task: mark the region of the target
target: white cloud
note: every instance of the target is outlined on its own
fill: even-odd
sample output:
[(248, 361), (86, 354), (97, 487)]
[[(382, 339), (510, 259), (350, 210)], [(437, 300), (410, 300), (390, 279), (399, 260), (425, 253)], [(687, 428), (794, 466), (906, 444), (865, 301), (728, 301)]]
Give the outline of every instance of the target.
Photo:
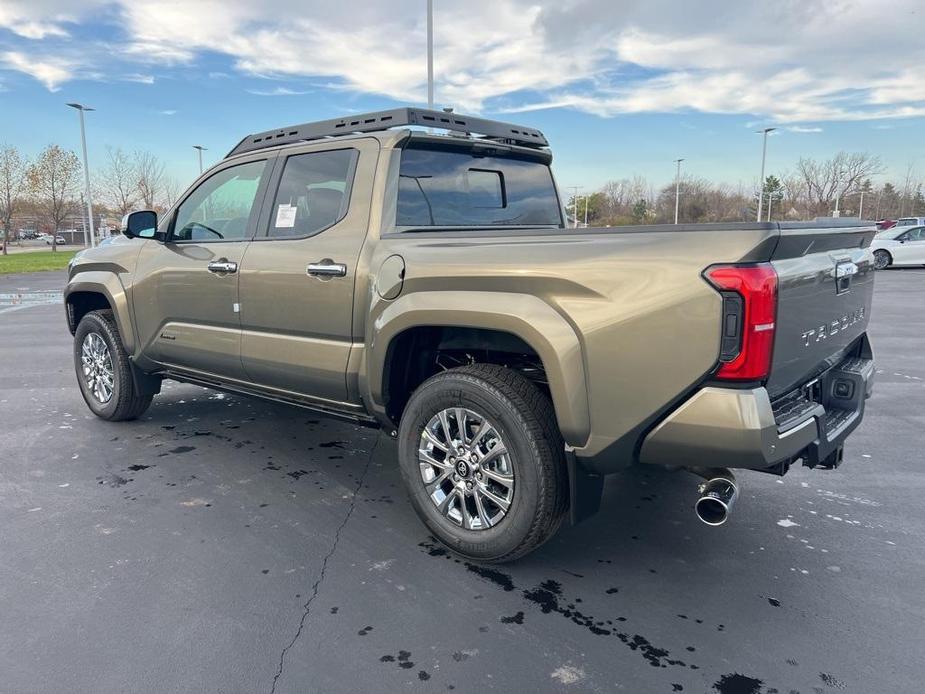
[(175, 115), (178, 111), (171, 109), (166, 109), (168, 110), (164, 110), (158, 111), (159, 114), (167, 116), (171, 116)]
[(125, 75), (120, 78), (124, 81), (134, 82), (144, 84), (154, 84), (156, 78), (152, 75), (134, 73)]
[[(925, 60), (918, 0), (893, 0), (887, 13), (879, 0), (854, 0), (849, 4), (820, 0), (780, 3), (716, 0), (681, 5), (674, 0), (625, 1), (601, 0), (471, 0), (457, 4), (436, 4), (435, 60), (438, 103), (464, 110), (513, 112), (546, 108), (571, 108), (606, 116), (627, 113), (695, 111), (753, 115), (767, 122), (798, 123), (925, 116), (925, 84), (919, 67)], [(318, 0), (199, 0), (116, 0), (95, 13), (117, 21), (125, 35), (116, 37), (117, 57), (129, 64), (168, 64), (194, 70), (197, 57), (205, 53), (227, 55), (238, 73), (278, 79), (317, 78), (331, 88), (385, 96), (395, 100), (421, 102), (425, 94), (425, 31), (422, 3), (384, 3), (368, 0), (335, 4)], [(64, 0), (11, 0), (0, 9), (0, 23), (52, 43), (66, 44), (64, 23), (87, 21), (87, 14), (75, 15)], [(286, 95), (285, 87), (252, 90), (270, 95)]]
[(251, 94), (261, 96), (283, 96), (302, 95), (311, 93), (311, 90), (295, 90), (284, 87), (277, 87), (270, 90), (263, 90), (251, 89), (245, 90)]
[(107, 0), (81, 0), (80, 4), (67, 0), (4, 0), (0, 5), (0, 28), (5, 28), (24, 38), (32, 40), (40, 40), (52, 37), (66, 37), (70, 34), (63, 25), (78, 22), (82, 16), (94, 10)]
[(34, 56), (28, 56), (20, 52), (10, 51), (0, 54), (0, 66), (19, 71), (28, 74), (46, 86), (49, 91), (58, 91), (60, 85), (73, 77), (73, 65), (67, 60), (53, 57), (43, 58), (38, 58)]
[(788, 131), (796, 133), (816, 133), (823, 132), (823, 128), (819, 127), (807, 126), (794, 125), (786, 127)]

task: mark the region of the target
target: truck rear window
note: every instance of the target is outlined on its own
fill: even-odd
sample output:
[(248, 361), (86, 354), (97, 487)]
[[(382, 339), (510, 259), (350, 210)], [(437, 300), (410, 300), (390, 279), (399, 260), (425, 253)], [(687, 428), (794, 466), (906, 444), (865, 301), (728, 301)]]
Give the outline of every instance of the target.
[(561, 226), (562, 222), (558, 198), (549, 167), (544, 163), (514, 156), (481, 156), (469, 150), (411, 146), (402, 150), (396, 224), (401, 227), (462, 226)]

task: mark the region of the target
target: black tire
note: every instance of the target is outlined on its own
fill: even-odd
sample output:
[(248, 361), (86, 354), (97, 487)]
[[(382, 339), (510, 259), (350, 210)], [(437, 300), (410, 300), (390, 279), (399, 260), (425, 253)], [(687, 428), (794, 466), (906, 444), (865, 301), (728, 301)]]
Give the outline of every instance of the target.
[[(454, 552), (478, 562), (497, 563), (514, 560), (534, 550), (551, 537), (560, 525), (568, 506), (568, 482), (563, 439), (557, 425), (552, 403), (540, 389), (516, 371), (496, 365), (478, 364), (445, 371), (428, 379), (413, 393), (402, 416), (399, 434), (399, 459), (401, 471), (415, 511), (434, 536)], [(509, 510), (496, 525), (474, 530), (463, 528), (441, 513), (425, 488), (417, 458), (424, 427), (439, 411), (455, 407), (464, 407), (482, 414), (496, 424), (510, 456), (515, 481)]]
[[(98, 310), (87, 313), (81, 320), (75, 333), (74, 346), (74, 361), (77, 378), (81, 393), (90, 410), (100, 418), (110, 421), (122, 421), (136, 419), (146, 411), (152, 402), (153, 395), (136, 393), (131, 364), (125, 350), (111, 310)], [(83, 373), (82, 352), (84, 341), (93, 332), (102, 339), (109, 351), (112, 365), (112, 388), (111, 397), (105, 402), (101, 402), (91, 390)]]
[(892, 264), (893, 260), (891, 254), (885, 250), (876, 250), (874, 253), (874, 263), (875, 269), (880, 270), (886, 269)]

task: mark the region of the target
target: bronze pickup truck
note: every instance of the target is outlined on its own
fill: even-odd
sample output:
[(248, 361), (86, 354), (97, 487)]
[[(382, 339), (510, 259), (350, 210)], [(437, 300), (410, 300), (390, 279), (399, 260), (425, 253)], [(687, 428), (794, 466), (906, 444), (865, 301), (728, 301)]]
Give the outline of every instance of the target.
[(844, 440), (860, 421), (872, 386), (873, 359), (866, 333), (873, 289), (872, 226), (752, 223), (568, 229), (545, 137), (535, 129), (439, 111), (402, 108), (251, 134), (193, 184), (166, 215), (143, 210), (126, 216), (123, 240), (79, 254), (70, 267), (65, 299), (79, 388), (92, 412), (109, 421), (136, 418), (146, 410), (164, 378), (285, 402), (381, 428), (398, 440), (398, 462), (414, 508), (431, 532), (453, 550), (476, 561), (506, 561), (522, 556), (550, 537), (567, 515), (574, 523), (599, 508), (603, 476), (637, 464), (684, 468), (702, 477), (694, 506), (703, 522), (724, 523), (738, 493), (731, 467), (783, 475), (795, 463), (828, 469), (840, 465)]

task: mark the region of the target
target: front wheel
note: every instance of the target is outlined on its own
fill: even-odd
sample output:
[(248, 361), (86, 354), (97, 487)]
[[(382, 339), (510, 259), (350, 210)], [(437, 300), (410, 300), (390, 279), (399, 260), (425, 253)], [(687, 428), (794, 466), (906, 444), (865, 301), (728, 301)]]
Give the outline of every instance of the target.
[(75, 333), (74, 352), (75, 369), (82, 396), (90, 409), (97, 416), (110, 421), (119, 421), (135, 419), (145, 412), (152, 402), (153, 394), (138, 394), (132, 375), (132, 366), (125, 351), (112, 311), (101, 310), (88, 313), (81, 320)]
[(480, 562), (507, 562), (529, 553), (551, 537), (559, 527), (567, 506), (567, 477), (563, 442), (549, 397), (521, 374), (501, 366), (480, 364), (450, 370), (431, 377), (413, 393), (402, 417), (399, 435), (399, 456), (401, 471), (415, 511), (435, 537), (458, 554)]
[(892, 258), (889, 252), (884, 250), (878, 250), (874, 252), (874, 265), (876, 270), (883, 270), (890, 266), (892, 262)]

